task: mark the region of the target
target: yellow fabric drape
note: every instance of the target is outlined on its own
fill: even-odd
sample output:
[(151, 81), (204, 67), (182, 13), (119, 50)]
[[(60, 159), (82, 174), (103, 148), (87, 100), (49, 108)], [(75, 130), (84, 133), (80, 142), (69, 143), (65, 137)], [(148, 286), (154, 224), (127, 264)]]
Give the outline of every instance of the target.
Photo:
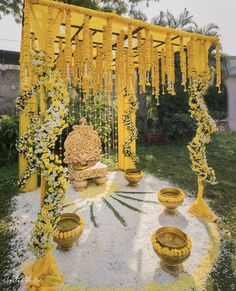
[(24, 268), (23, 273), (27, 278), (26, 286), (28, 291), (55, 291), (57, 285), (63, 283), (63, 279), (58, 270), (55, 259), (51, 252), (47, 252), (44, 256), (40, 258), (35, 260), (34, 263), (29, 265)]
[[(41, 6), (37, 6), (31, 5), (31, 28), (32, 30), (35, 34), (39, 42), (39, 46), (41, 50), (46, 50), (48, 41), (48, 33), (49, 26), (48, 28), (49, 23), (47, 21), (48, 15), (48, 11), (47, 7)], [(53, 26), (49, 28), (52, 33), (51, 38), (54, 40), (58, 34), (59, 28), (64, 18), (64, 12), (65, 11), (51, 8), (50, 7), (51, 17), (53, 21), (49, 24)]]
[(210, 209), (209, 207), (203, 198), (204, 185), (203, 184), (200, 176), (198, 176), (198, 194), (197, 198), (194, 202), (192, 206), (190, 207), (189, 212), (195, 216), (203, 218), (207, 218), (212, 221), (216, 221), (217, 218), (216, 217)]

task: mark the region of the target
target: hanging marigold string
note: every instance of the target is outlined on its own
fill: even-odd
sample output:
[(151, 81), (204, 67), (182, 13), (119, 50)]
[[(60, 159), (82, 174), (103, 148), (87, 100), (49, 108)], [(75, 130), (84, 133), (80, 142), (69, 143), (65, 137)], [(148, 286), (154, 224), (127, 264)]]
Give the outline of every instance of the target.
[(218, 93), (221, 93), (221, 73), (220, 56), (220, 44), (218, 40), (216, 43), (216, 85), (218, 88)]
[(184, 92), (188, 91), (187, 90), (186, 87), (187, 77), (186, 58), (186, 54), (183, 42), (183, 37), (181, 37), (180, 40), (180, 66), (182, 77), (181, 85), (184, 87)]
[(174, 95), (172, 96), (176, 95), (175, 90), (175, 58), (174, 47), (172, 44), (171, 49), (171, 78), (172, 82), (171, 87), (171, 95)]
[(31, 40), (31, 34), (30, 27), (31, 19), (30, 6), (30, 2), (31, 1), (27, 0), (24, 3), (24, 22), (23, 35), (23, 39), (21, 51), (22, 52), (21, 63), (21, 73), (22, 71), (21, 78), (21, 87), (23, 91), (24, 89), (28, 90), (31, 83), (31, 68), (30, 70), (31, 63), (30, 58), (31, 60), (31, 53), (29, 49), (30, 48)]
[(167, 91), (169, 94), (172, 90), (172, 76), (171, 71), (172, 63), (171, 46), (171, 38), (169, 34), (168, 34), (165, 41), (166, 53), (166, 71), (165, 73), (167, 77)]
[(48, 19), (47, 23), (48, 27), (47, 40), (47, 49), (46, 47), (47, 53), (47, 64), (50, 69), (53, 65), (54, 59), (54, 47), (53, 30), (53, 11), (48, 6)]
[(143, 56), (145, 60), (145, 85), (149, 87), (150, 85), (149, 74), (150, 76), (150, 69), (151, 65), (150, 58), (150, 33), (149, 29), (145, 29), (145, 36), (144, 47), (145, 51), (144, 52), (145, 54)]
[(165, 94), (166, 77), (166, 58), (164, 49), (162, 49), (161, 56), (161, 82), (162, 90), (162, 94)]
[(137, 36), (138, 46), (138, 63), (139, 79), (139, 83), (140, 89), (142, 93), (145, 93), (146, 89), (145, 82), (146, 78), (145, 67), (145, 60), (144, 45), (142, 40), (142, 36), (141, 32), (138, 32)]
[(70, 81), (70, 77), (72, 62), (72, 53), (71, 36), (71, 11), (69, 10), (66, 11), (65, 22), (66, 23), (65, 30), (65, 55), (66, 69), (67, 77)]

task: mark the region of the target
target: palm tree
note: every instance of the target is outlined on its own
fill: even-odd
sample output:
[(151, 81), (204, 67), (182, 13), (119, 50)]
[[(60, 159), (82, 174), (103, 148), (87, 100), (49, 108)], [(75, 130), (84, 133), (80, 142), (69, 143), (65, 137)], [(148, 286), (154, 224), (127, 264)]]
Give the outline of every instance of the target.
[(161, 10), (159, 15), (151, 19), (153, 20), (151, 22), (156, 25), (160, 26), (167, 27), (166, 14), (165, 12)]
[(160, 14), (152, 19), (152, 23), (158, 25), (171, 28), (180, 29), (188, 31), (194, 28), (195, 27), (197, 27), (196, 23), (193, 20), (193, 15), (190, 14), (190, 11), (186, 10), (188, 9), (186, 7), (177, 17), (173, 15), (171, 11), (167, 10), (166, 12), (164, 11), (160, 11)]
[(159, 15), (153, 18), (151, 22), (156, 25), (167, 27), (184, 30), (189, 32), (193, 32), (212, 36), (217, 36), (218, 34), (219, 27), (215, 24), (213, 23), (209, 23), (209, 24), (202, 27), (199, 27), (197, 23), (193, 20), (193, 16), (187, 8), (185, 8), (179, 15), (175, 16), (174, 16), (172, 12), (168, 10), (166, 12), (164, 11), (160, 11)]
[[(198, 26), (198, 24), (193, 20), (193, 16), (187, 8), (185, 8), (178, 16), (174, 16), (172, 12), (168, 10), (166, 12), (164, 11), (160, 11), (159, 15), (158, 15), (152, 19), (152, 23), (160, 26), (167, 27), (184, 30), (190, 32), (191, 32), (213, 36), (218, 36), (219, 27), (215, 24), (214, 23), (210, 23), (202, 27)], [(223, 54), (221, 55), (222, 75), (224, 80), (227, 77), (228, 73), (228, 67), (229, 67), (228, 63), (228, 59), (227, 55)], [(209, 53), (209, 61), (212, 66), (213, 67), (215, 63), (215, 47), (213, 44), (210, 48)]]
[(203, 34), (211, 36), (217, 36), (218, 34), (219, 27), (215, 24), (214, 23), (210, 23), (202, 27), (200, 27), (195, 23), (193, 23), (193, 25), (190, 29), (189, 31), (199, 33), (199, 34)]

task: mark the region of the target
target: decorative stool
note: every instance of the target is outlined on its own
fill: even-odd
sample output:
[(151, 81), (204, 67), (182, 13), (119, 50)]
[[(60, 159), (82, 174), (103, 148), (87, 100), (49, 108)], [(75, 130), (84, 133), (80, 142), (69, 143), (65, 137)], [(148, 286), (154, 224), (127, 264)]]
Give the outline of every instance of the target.
[(69, 180), (73, 183), (75, 190), (81, 190), (87, 187), (88, 182), (86, 181), (89, 179), (94, 179), (97, 185), (103, 184), (107, 182), (107, 178), (108, 170), (107, 166), (100, 162), (101, 142), (97, 132), (94, 130), (92, 125), (87, 125), (85, 118), (81, 118), (80, 125), (73, 126), (73, 131), (69, 133), (65, 141), (64, 146), (65, 150), (65, 154), (64, 162), (68, 164), (69, 174)]
[(100, 161), (93, 166), (89, 168), (87, 168), (83, 170), (76, 170), (69, 166), (69, 178), (73, 183), (75, 189), (77, 190), (81, 190), (87, 187), (88, 182), (86, 181), (89, 179), (94, 179), (96, 183), (98, 185), (106, 183), (108, 179), (107, 178), (108, 170), (107, 166), (103, 164)]

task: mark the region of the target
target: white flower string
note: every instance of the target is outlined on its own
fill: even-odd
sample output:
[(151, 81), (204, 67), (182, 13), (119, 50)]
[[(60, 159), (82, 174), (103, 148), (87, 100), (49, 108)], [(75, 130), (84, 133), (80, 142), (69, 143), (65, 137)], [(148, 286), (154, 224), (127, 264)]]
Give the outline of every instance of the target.
[(38, 78), (37, 88), (44, 85), (48, 106), (44, 116), (43, 124), (41, 124), (39, 115), (30, 111), (27, 105), (25, 96), (29, 96), (33, 92), (33, 88), (21, 95), (17, 101), (18, 107), (21, 111), (26, 112), (30, 117), (31, 121), (27, 131), (19, 140), (17, 144), (17, 148), (20, 154), (27, 158), (28, 166), (23, 176), (19, 181), (19, 186), (23, 187), (27, 182), (32, 172), (40, 170), (42, 175), (46, 176), (46, 181), (47, 187), (43, 205), (38, 215), (37, 220), (34, 224), (30, 244), (30, 246), (37, 257), (44, 254), (52, 248), (52, 235), (55, 225), (56, 219), (61, 209), (65, 190), (67, 187), (67, 169), (63, 167), (61, 157), (54, 153), (55, 143), (62, 132), (67, 126), (65, 119), (68, 112), (68, 102), (69, 104), (68, 94), (59, 72), (57, 69), (53, 68), (49, 70), (46, 64), (46, 55), (42, 52), (33, 52), (32, 63), (34, 71)]

